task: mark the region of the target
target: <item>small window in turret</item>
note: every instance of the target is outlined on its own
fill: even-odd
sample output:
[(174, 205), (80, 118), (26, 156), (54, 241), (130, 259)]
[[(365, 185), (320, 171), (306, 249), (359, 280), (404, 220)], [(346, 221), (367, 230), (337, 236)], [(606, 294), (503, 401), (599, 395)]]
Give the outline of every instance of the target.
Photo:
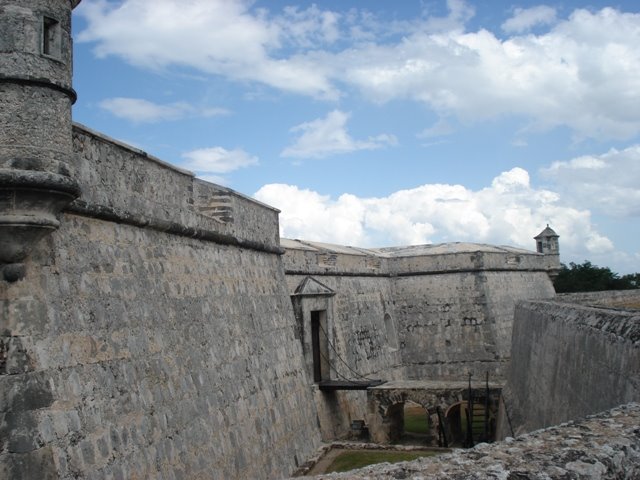
[(53, 57), (57, 59), (61, 59), (61, 30), (60, 23), (56, 20), (49, 17), (44, 17), (43, 20), (42, 54)]

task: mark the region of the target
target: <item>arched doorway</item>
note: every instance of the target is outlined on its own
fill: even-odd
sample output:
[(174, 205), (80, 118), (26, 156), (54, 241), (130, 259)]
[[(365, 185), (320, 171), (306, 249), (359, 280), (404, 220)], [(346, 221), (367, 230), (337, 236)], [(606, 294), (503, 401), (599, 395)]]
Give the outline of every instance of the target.
[(432, 423), (430, 419), (429, 412), (421, 405), (408, 399), (404, 405), (403, 426), (402, 439), (403, 443), (422, 444), (430, 444), (433, 438), (432, 431)]
[(408, 400), (404, 400), (395, 402), (387, 407), (385, 412), (382, 417), (382, 422), (381, 429), (376, 429), (375, 433), (381, 434), (382, 438), (374, 436), (373, 441), (380, 443), (433, 446), (437, 440), (434, 434), (437, 423), (431, 420), (428, 410), (418, 403)]
[[(462, 401), (455, 403), (448, 407), (445, 413), (445, 417), (452, 445), (462, 446), (467, 445), (471, 438), (473, 444), (483, 442), (492, 442), (495, 438), (496, 413), (492, 407), (491, 402), (487, 403), (484, 398), (475, 398), (469, 411), (469, 401)], [(471, 428), (471, 436), (467, 435)]]

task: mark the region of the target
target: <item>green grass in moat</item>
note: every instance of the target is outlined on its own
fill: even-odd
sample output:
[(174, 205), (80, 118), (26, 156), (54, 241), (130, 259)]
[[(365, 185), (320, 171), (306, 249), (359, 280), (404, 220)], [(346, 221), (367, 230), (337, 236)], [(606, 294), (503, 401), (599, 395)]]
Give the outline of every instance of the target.
[(410, 433), (419, 433), (424, 434), (429, 433), (427, 413), (422, 407), (406, 407), (404, 413), (404, 431)]
[(416, 459), (422, 457), (435, 456), (442, 452), (430, 451), (418, 451), (414, 452), (392, 451), (378, 450), (380, 451), (363, 451), (355, 450), (340, 453), (327, 469), (325, 473), (338, 472), (343, 472), (359, 468), (373, 464), (385, 462), (394, 463)]

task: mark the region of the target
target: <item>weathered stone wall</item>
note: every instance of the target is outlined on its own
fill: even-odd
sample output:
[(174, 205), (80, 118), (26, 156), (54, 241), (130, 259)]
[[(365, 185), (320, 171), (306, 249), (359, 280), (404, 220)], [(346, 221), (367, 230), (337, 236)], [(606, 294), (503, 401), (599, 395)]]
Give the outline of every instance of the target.
[[(293, 316), (277, 245), (277, 212), (223, 188), (196, 181), (190, 175), (78, 127), (74, 139), (82, 198), (65, 213), (60, 229), (38, 245), (27, 261), (26, 278), (14, 283), (0, 282), (0, 478), (277, 478), (292, 473), (319, 445), (316, 410), (292, 322)], [(224, 195), (222, 212), (201, 207)]]
[(592, 306), (619, 308), (630, 310), (635, 309), (640, 309), (640, 288), (633, 290), (608, 291), (596, 292), (572, 293), (559, 294), (555, 299), (561, 302)]
[[(283, 260), (289, 290), (292, 294), (301, 289), (308, 278), (321, 283), (332, 297), (323, 304), (330, 310), (331, 341), (335, 347), (333, 362), (336, 368), (332, 378), (357, 378), (347, 365), (361, 375), (386, 380), (466, 380), (470, 371), (477, 381), (483, 381), (488, 370), (492, 381), (503, 379), (510, 352), (511, 329), (514, 307), (517, 300), (531, 298), (550, 298), (555, 294), (541, 255), (516, 249), (469, 244), (456, 244), (449, 246), (422, 246), (375, 250), (283, 239), (281, 243), (286, 250)], [(316, 396), (319, 407), (324, 440), (347, 435), (351, 419), (365, 419), (366, 396), (362, 393), (340, 392), (331, 394), (318, 392)], [(305, 316), (307, 310), (320, 309), (321, 301), (316, 298), (297, 314)], [(309, 351), (304, 352), (308, 360), (311, 355)]]
[(529, 301), (517, 305), (514, 326), (511, 365), (504, 395), (508, 423), (505, 434), (510, 435), (560, 423), (625, 403), (640, 400), (640, 312), (626, 311), (555, 302)]
[[(311, 250), (287, 249), (284, 260), (289, 291), (293, 292), (309, 275), (335, 293), (327, 304), (330, 310), (329, 335), (329, 355), (331, 362), (331, 380), (362, 380), (362, 377), (387, 380), (397, 378), (401, 373), (395, 320), (393, 316), (393, 299), (390, 281), (386, 276), (328, 275), (323, 266), (319, 267), (317, 255), (321, 264), (329, 255)], [(315, 396), (318, 407), (323, 440), (348, 437), (352, 420), (362, 420), (366, 418), (367, 400), (365, 391), (348, 391), (326, 392), (315, 390)], [(342, 269), (345, 274), (361, 270), (371, 259), (363, 255), (342, 254), (337, 256), (335, 268)], [(305, 310), (322, 308), (322, 304), (317, 301), (308, 300), (303, 303)], [(303, 271), (307, 269), (308, 275), (293, 273)], [(310, 359), (311, 351), (305, 351), (306, 358)], [(307, 328), (301, 335), (310, 335)], [(306, 311), (301, 313), (308, 316)]]
[[(285, 240), (283, 244), (287, 251), (284, 261), (290, 292), (294, 290), (305, 275), (315, 276), (335, 291), (336, 328), (340, 329), (338, 340), (350, 345), (347, 351), (349, 364), (382, 371), (401, 368), (403, 379), (466, 379), (469, 372), (481, 379), (488, 371), (492, 379), (503, 379), (510, 355), (511, 327), (515, 303), (522, 299), (544, 299), (553, 297), (555, 292), (547, 273), (543, 255), (510, 248), (468, 244), (437, 246), (433, 253), (430, 245), (392, 249), (367, 250), (314, 243)], [(387, 352), (394, 356), (384, 355), (372, 364), (372, 357), (377, 357)]]
[(610, 410), (586, 419), (534, 432), (493, 444), (480, 444), (469, 450), (457, 450), (449, 454), (390, 465), (385, 463), (347, 472), (301, 478), (366, 480), (401, 479), (483, 480), (506, 479), (548, 480), (553, 479), (598, 480), (634, 480), (640, 477), (640, 405), (635, 403)]
[(279, 251), (278, 211), (231, 190), (194, 178), (193, 174), (170, 165), (144, 152), (120, 143), (76, 123), (74, 139), (75, 162), (83, 192), (81, 200), (75, 202), (73, 211), (110, 220), (123, 221), (142, 227), (150, 225), (171, 233), (252, 248), (256, 248)]
[[(399, 329), (399, 341), (407, 379), (466, 379), (469, 372), (477, 378), (483, 378), (487, 371), (494, 380), (504, 379), (510, 355), (511, 327), (515, 303), (521, 299), (542, 299), (554, 297), (555, 291), (544, 267), (544, 256), (505, 247), (475, 246), (461, 247), (468, 251), (427, 255), (406, 248), (404, 254), (390, 261), (390, 268), (396, 276), (394, 289)], [(414, 252), (417, 256), (405, 256)]]
[[(329, 338), (332, 346), (329, 350), (332, 367), (331, 378), (335, 380), (349, 379), (360, 380), (364, 377), (376, 379), (391, 380), (402, 377), (392, 286), (387, 271), (386, 259), (377, 257), (366, 251), (350, 247), (326, 246), (282, 239), (281, 243), (287, 249), (283, 259), (289, 291), (294, 292), (305, 279), (310, 277), (320, 282), (334, 293), (328, 305), (331, 311)], [(348, 391), (326, 392), (316, 390), (315, 397), (318, 405), (323, 440), (348, 437), (352, 420), (364, 420), (367, 415), (367, 397), (365, 391)], [(318, 308), (319, 302), (303, 304), (306, 310)], [(311, 353), (306, 350), (305, 354), (308, 359)]]
[(497, 341), (495, 328), (496, 324), (487, 309), (487, 301), (484, 280), (485, 276), (482, 272), (401, 277), (396, 280), (396, 301), (400, 327), (399, 340), (407, 379), (463, 379), (470, 372), (484, 376), (484, 371), (488, 369), (493, 379), (500, 370), (500, 357), (496, 348)]
[(392, 247), (379, 250), (383, 253), (389, 255), (392, 260), (387, 263), (389, 272), (399, 275), (415, 275), (423, 273), (457, 273), (473, 271), (545, 271), (549, 268), (544, 255), (529, 251), (511, 247), (466, 243), (453, 243), (449, 244), (423, 245), (404, 247)]

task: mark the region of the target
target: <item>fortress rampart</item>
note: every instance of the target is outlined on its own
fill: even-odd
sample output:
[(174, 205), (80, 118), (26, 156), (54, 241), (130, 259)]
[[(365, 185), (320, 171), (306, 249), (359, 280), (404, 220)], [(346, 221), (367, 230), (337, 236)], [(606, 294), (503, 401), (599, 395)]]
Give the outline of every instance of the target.
[(374, 249), (366, 249), (283, 239), (282, 244), (286, 252), (283, 259), (288, 288), (292, 293), (305, 278), (310, 277), (327, 286), (335, 296), (331, 305), (342, 328), (361, 329), (371, 349), (394, 353), (380, 363), (366, 364), (373, 354), (346, 347), (338, 337), (336, 343), (348, 357), (350, 366), (362, 364), (362, 374), (380, 372), (401, 365), (406, 379), (432, 378), (457, 380), (466, 378), (471, 369), (482, 375), (488, 370), (497, 379), (504, 378), (504, 364), (509, 358), (513, 309), (518, 300), (530, 298), (550, 298), (555, 295), (543, 255), (520, 249), (467, 243)]
[[(637, 383), (605, 378), (607, 371), (629, 371), (637, 378), (637, 316), (620, 321), (620, 314), (556, 303), (526, 303), (521, 305), (511, 348), (513, 313), (518, 300), (553, 298), (550, 277), (558, 266), (558, 235), (547, 227), (536, 239), (538, 252), (469, 243), (370, 249), (279, 239), (278, 211), (224, 187), (199, 180), (192, 174), (70, 121), (76, 95), (71, 86), (71, 11), (80, 0), (0, 0), (0, 478), (51, 479), (92, 478), (136, 479), (151, 478), (282, 478), (311, 457), (322, 441), (347, 436), (352, 420), (367, 420), (367, 392), (332, 389), (336, 382), (363, 379), (454, 382), (489, 372), (492, 381), (503, 382), (511, 357), (510, 398), (524, 398), (532, 386), (523, 381), (554, 362), (544, 349), (552, 344), (577, 380), (589, 358), (599, 359), (580, 393), (611, 391), (606, 403), (590, 402), (591, 411), (637, 398)], [(560, 384), (558, 368), (534, 381), (553, 403), (583, 387), (575, 383)], [(406, 385), (388, 395), (378, 391), (378, 403), (391, 411), (401, 406)], [(513, 409), (506, 400), (512, 422), (533, 429), (526, 416), (537, 408)], [(544, 422), (587, 412), (569, 406)], [(637, 415), (635, 406), (611, 415)], [(432, 393), (413, 392), (427, 404)]]
[(623, 299), (640, 304), (640, 293), (636, 290), (627, 292), (607, 292), (566, 296), (560, 301), (532, 301), (519, 303), (515, 312), (511, 363), (507, 389), (503, 393), (509, 425), (504, 425), (503, 436), (511, 435), (553, 425), (608, 409), (621, 404), (640, 400), (640, 310), (581, 305), (567, 302), (578, 300), (586, 304), (605, 304)]
[(491, 445), (482, 443), (469, 450), (458, 450), (450, 454), (393, 465), (380, 464), (342, 474), (322, 475), (313, 478), (387, 479), (402, 478), (476, 479), (509, 478), (546, 479), (552, 478), (601, 479), (636, 479), (640, 474), (640, 437), (637, 432), (640, 412), (639, 357), (640, 336), (639, 291), (627, 291), (561, 295), (552, 301), (522, 301), (516, 306), (511, 359), (498, 428), (504, 440)]
[[(300, 337), (305, 347), (308, 374), (312, 375), (311, 353), (312, 343), (311, 311), (327, 311), (327, 324), (319, 338), (326, 343), (327, 369), (325, 379), (339, 380), (344, 378), (359, 380), (363, 377), (386, 380), (467, 380), (469, 372), (480, 382), (488, 371), (492, 381), (503, 382), (509, 360), (513, 311), (517, 300), (533, 298), (551, 298), (555, 293), (548, 275), (545, 255), (516, 248), (466, 243), (374, 249), (367, 249), (296, 240), (282, 239), (281, 244), (285, 250), (283, 261), (288, 288), (295, 298), (299, 298), (297, 315)], [(351, 421), (367, 419), (365, 392), (317, 392), (316, 394), (324, 440), (348, 435)], [(326, 290), (324, 297), (316, 295), (305, 299), (295, 292), (308, 285), (311, 280)]]
[[(26, 261), (26, 277), (14, 283), (0, 282), (2, 321), (0, 368), (0, 478), (132, 478), (173, 477), (209, 478), (213, 471), (220, 478), (275, 478), (291, 472), (317, 448), (319, 440), (315, 408), (292, 323), (293, 313), (286, 289), (277, 240), (277, 211), (209, 183), (77, 126), (74, 135), (79, 185), (85, 194), (65, 212), (59, 230), (40, 242)], [(206, 208), (223, 197), (237, 223), (213, 217)]]

